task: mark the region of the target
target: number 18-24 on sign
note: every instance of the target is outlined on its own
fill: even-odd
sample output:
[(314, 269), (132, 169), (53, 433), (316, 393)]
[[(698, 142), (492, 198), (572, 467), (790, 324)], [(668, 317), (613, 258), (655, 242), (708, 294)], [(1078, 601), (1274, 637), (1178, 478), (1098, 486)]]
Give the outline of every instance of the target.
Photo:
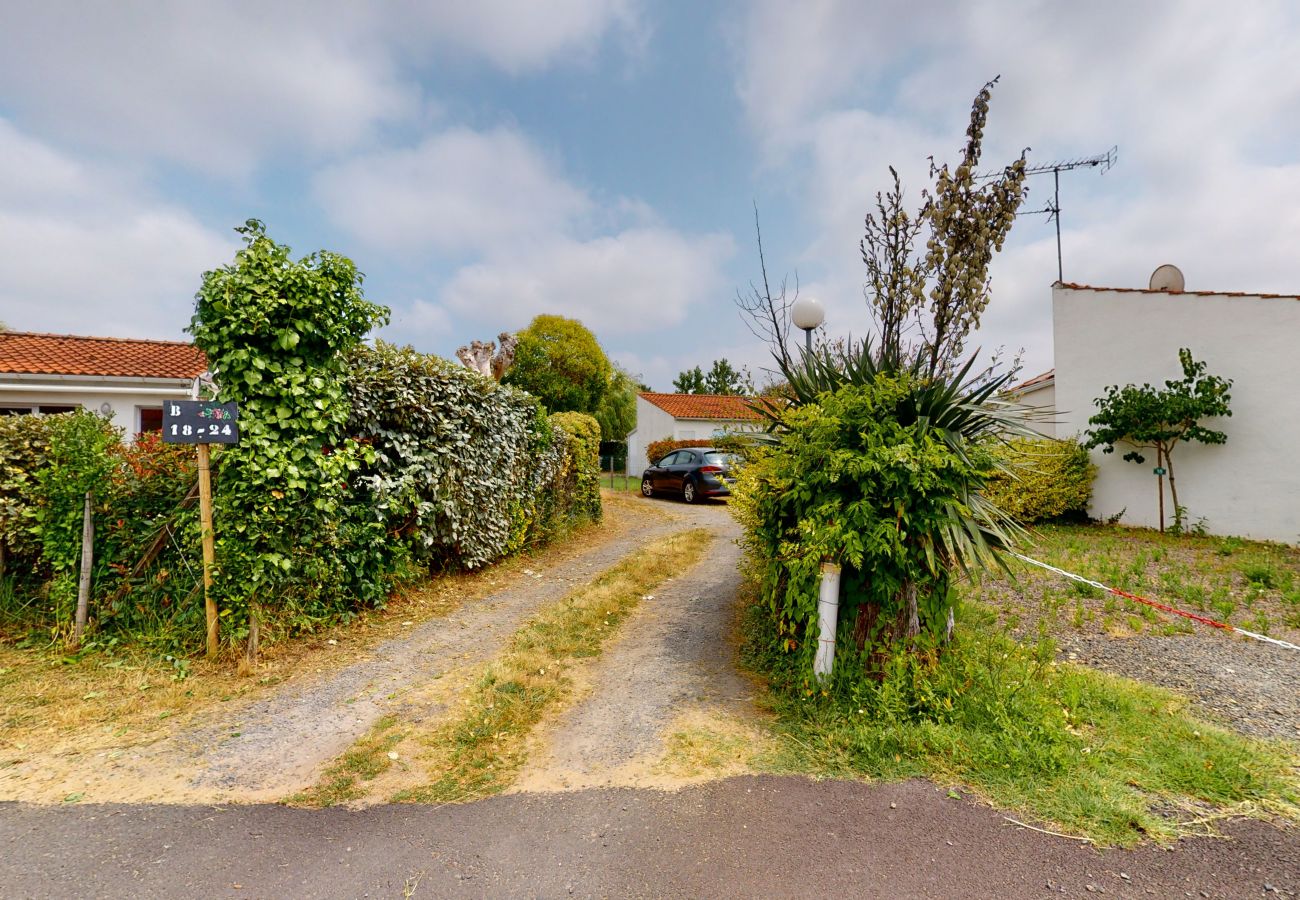
[(236, 444), (239, 438), (238, 419), (238, 404), (234, 402), (192, 401), (169, 400), (164, 402), (162, 440), (167, 443), (196, 444)]

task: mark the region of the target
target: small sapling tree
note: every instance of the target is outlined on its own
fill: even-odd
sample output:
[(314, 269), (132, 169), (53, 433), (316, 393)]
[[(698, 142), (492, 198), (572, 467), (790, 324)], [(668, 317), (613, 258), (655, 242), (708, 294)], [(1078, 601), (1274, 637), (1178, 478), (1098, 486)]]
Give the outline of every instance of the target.
[(1202, 420), (1231, 416), (1229, 391), (1233, 380), (1207, 374), (1205, 362), (1194, 361), (1190, 349), (1184, 348), (1178, 352), (1184, 378), (1166, 381), (1163, 389), (1148, 384), (1107, 387), (1105, 395), (1093, 401), (1099, 410), (1088, 422), (1095, 427), (1088, 431), (1087, 448), (1102, 447), (1104, 453), (1113, 453), (1119, 443), (1132, 448), (1122, 456), (1124, 460), (1142, 464), (1147, 460), (1144, 451), (1154, 451), (1157, 469), (1163, 468), (1168, 476), (1171, 497), (1174, 505), (1176, 530), (1183, 530), (1184, 509), (1178, 498), (1172, 454), (1176, 447), (1185, 440), (1208, 444), (1224, 444), (1227, 433), (1204, 426)]

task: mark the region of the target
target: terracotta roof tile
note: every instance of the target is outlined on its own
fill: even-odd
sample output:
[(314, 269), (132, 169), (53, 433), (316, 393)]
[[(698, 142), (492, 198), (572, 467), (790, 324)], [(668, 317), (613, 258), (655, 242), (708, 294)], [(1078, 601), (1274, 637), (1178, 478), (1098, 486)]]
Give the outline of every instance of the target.
[(1038, 387), (1041, 387), (1054, 381), (1054, 368), (1039, 375), (1012, 386), (1009, 390), (1013, 392), (1018, 392)]
[(207, 364), (203, 352), (187, 342), (111, 338), (14, 332), (0, 332), (0, 373), (191, 379), (206, 371)]
[(750, 398), (728, 395), (688, 394), (674, 394), (643, 392), (638, 395), (676, 418), (723, 420), (757, 420), (762, 417), (749, 407)]
[(1234, 291), (1171, 291), (1136, 288), (1115, 288), (1099, 287), (1075, 283), (1057, 282), (1058, 287), (1073, 290), (1083, 290), (1101, 292), (1135, 293), (1148, 294), (1203, 296), (1217, 296), (1272, 299), (1287, 299), (1300, 300), (1300, 295), (1288, 294), (1258, 293)]

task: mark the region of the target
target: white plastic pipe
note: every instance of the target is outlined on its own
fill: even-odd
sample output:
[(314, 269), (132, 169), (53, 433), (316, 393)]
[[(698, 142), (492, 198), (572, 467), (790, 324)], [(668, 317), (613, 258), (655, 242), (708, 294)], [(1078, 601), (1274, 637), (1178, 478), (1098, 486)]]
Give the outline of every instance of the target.
[(823, 682), (829, 678), (833, 670), (838, 619), (838, 604), (841, 569), (839, 565), (832, 563), (823, 563), (818, 603), (819, 639), (814, 660), (814, 674), (819, 682)]

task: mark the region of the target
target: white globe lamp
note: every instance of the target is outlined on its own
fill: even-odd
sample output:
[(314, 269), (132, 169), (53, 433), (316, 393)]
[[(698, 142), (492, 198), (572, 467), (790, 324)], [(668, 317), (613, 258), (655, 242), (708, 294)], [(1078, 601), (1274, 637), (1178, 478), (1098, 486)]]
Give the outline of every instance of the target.
[(825, 311), (819, 300), (809, 296), (800, 296), (791, 307), (791, 316), (793, 324), (800, 329), (805, 331), (805, 343), (807, 352), (812, 353), (812, 332), (825, 321)]

